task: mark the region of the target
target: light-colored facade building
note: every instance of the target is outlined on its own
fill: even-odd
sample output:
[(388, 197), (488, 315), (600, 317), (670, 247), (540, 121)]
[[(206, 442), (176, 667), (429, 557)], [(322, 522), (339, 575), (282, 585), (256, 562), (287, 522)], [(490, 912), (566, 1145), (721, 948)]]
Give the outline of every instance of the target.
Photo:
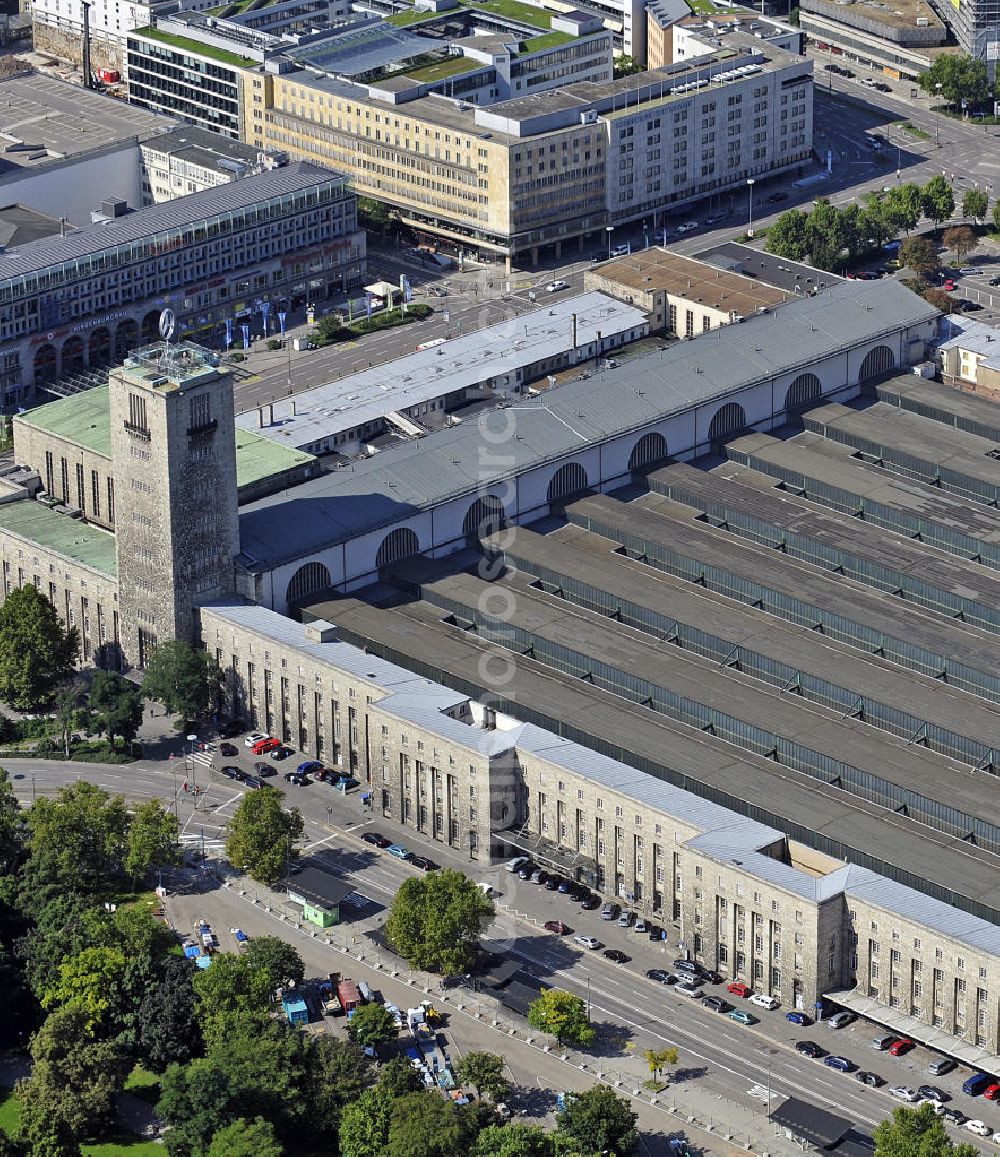
[(869, 871), (832, 859), (765, 826), (536, 727), (483, 709), (482, 705), (337, 639), (337, 630), (321, 620), (302, 626), (259, 607), (216, 602), (199, 610), (202, 641), (226, 673), (232, 706), (246, 721), (363, 780), (374, 811), (489, 866), (524, 847), (558, 869), (575, 871), (602, 892), (642, 914), (677, 926), (683, 951), (704, 964), (776, 996), (788, 1007), (810, 1010), (831, 998), (973, 1064), (987, 1064), (1000, 1053), (1000, 934), (995, 926)]
[(123, 361), (130, 348), (154, 338), (160, 313), (167, 303), (175, 311), (179, 335), (219, 338), (228, 322), (232, 328), (249, 321), (267, 305), (273, 322), (283, 302), (295, 309), (364, 281), (365, 237), (356, 224), (356, 201), (343, 177), (308, 163), (297, 163), (164, 204), (117, 215), (125, 206), (113, 205), (109, 220), (68, 235), (31, 243), (5, 253), (0, 289), (0, 384), (6, 409), (32, 400), (36, 388), (90, 367)]
[(1000, 398), (1000, 331), (993, 326), (972, 320), (960, 314), (949, 317), (945, 328), (946, 338), (937, 347), (936, 360), (944, 382), (962, 389), (996, 398)]
[(584, 288), (601, 292), (638, 307), (648, 313), (652, 330), (689, 338), (724, 325), (740, 322), (753, 315), (778, 306), (795, 295), (757, 282), (753, 279), (662, 248), (652, 247), (595, 267), (585, 272)]
[(240, 141), (190, 125), (185, 125), (142, 142), (139, 147), (142, 169), (143, 204), (157, 204), (230, 183), (245, 176), (282, 167), (287, 163), (287, 155), (273, 151), (261, 152)]

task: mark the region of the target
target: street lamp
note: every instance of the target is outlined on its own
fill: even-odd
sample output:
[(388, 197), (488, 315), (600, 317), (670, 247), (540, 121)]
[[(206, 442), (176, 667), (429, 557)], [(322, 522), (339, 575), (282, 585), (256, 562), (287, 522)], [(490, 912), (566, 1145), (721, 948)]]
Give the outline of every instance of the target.
[(753, 187), (755, 183), (755, 178), (749, 177), (746, 182), (748, 187), (749, 199), (748, 227), (747, 236), (750, 240), (754, 236), (752, 220), (752, 197)]
[[(935, 119), (935, 138), (936, 146), (939, 146), (939, 136), (940, 114), (939, 110), (937, 116)], [(943, 83), (939, 82), (935, 84), (935, 90), (937, 98), (940, 99), (940, 95)]]
[(609, 225), (605, 227), (608, 239), (608, 259), (611, 260), (612, 254), (612, 237), (615, 226)]

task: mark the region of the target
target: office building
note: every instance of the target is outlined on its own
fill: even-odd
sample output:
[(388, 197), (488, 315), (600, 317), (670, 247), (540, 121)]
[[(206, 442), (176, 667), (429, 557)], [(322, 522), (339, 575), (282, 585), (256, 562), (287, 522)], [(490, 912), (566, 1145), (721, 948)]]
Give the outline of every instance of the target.
[(36, 399), (37, 390), (69, 375), (123, 360), (130, 349), (154, 339), (161, 310), (168, 305), (175, 311), (180, 336), (198, 335), (222, 345), (228, 326), (235, 342), (242, 326), (267, 311), (270, 326), (275, 326), (280, 307), (299, 308), (364, 281), (365, 237), (356, 224), (356, 201), (344, 177), (303, 161), (131, 213), (120, 201), (107, 203), (103, 220), (68, 235), (37, 241), (6, 252), (0, 262), (0, 384), (5, 409)]
[(156, 204), (228, 183), (257, 172), (283, 167), (287, 162), (287, 155), (273, 151), (261, 152), (240, 141), (190, 125), (184, 125), (142, 142), (139, 149), (141, 157), (143, 204)]
[[(959, 24), (958, 6), (942, 5), (940, 16), (928, 0), (904, 0), (891, 6), (863, 5), (839, 5), (828, 0), (805, 0), (800, 7), (800, 23), (803, 30), (819, 51), (824, 64), (859, 64), (884, 72), (891, 78), (916, 80), (929, 69), (941, 52), (954, 53), (954, 47), (947, 47), (949, 23)], [(962, 8), (980, 7), (975, 3)]]

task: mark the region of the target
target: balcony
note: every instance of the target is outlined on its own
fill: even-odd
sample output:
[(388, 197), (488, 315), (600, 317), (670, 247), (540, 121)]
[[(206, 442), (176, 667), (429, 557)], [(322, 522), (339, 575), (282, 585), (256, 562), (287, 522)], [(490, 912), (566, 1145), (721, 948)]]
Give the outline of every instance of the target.
[(125, 431), (132, 437), (138, 440), (148, 443), (152, 440), (150, 432), (147, 428), (136, 425), (126, 420), (123, 424)]

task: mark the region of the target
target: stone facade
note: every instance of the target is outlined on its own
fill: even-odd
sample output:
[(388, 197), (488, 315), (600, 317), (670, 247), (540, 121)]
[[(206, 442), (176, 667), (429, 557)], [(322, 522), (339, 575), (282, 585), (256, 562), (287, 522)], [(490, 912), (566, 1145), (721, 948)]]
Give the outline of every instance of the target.
[(228, 595), (234, 590), (234, 560), (239, 551), (235, 450), (234, 404), (231, 372), (215, 367), (199, 347), (154, 345), (137, 352), (128, 365), (113, 370), (109, 377), (112, 454), (117, 492), (116, 535), (123, 639), (129, 659), (142, 668), (156, 644), (175, 638), (194, 640), (194, 605)]
[(684, 952), (719, 972), (779, 998), (785, 1007), (810, 1011), (828, 995), (869, 997), (872, 1019), (898, 1011), (940, 1031), (939, 1048), (962, 1047), (959, 1037), (991, 1056), (998, 1053), (997, 1005), (1000, 994), (1000, 954), (991, 950), (995, 928), (966, 914), (953, 935), (946, 935), (948, 905), (797, 844), (777, 831), (737, 816), (536, 728), (503, 718), (460, 695), (337, 640), (336, 630), (320, 620), (303, 627), (261, 607), (226, 604), (200, 608), (202, 639), (227, 673), (232, 708), (249, 726), (268, 731), (333, 765), (351, 768), (378, 815), (462, 851), (484, 866), (528, 848), (540, 862), (574, 874), (637, 913), (675, 928)]

